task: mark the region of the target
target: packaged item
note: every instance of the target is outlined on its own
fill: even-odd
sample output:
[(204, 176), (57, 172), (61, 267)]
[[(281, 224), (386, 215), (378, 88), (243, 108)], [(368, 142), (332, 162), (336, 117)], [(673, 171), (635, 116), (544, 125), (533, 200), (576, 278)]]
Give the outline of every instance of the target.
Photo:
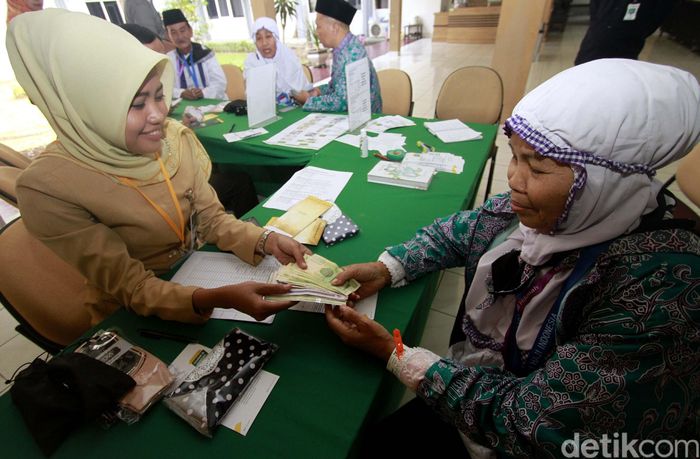
[(277, 349), (277, 345), (261, 340), (235, 328), (215, 345), (211, 353), (199, 362), (194, 370), (178, 378), (174, 390), (166, 396), (164, 403), (179, 416), (204, 435), (211, 437), (219, 424), (234, 403)]
[(85, 354), (111, 366), (132, 377), (136, 383), (135, 387), (119, 400), (120, 410), (116, 413), (119, 418), (128, 423), (136, 422), (140, 417), (151, 405), (162, 397), (174, 380), (166, 365), (159, 359), (143, 349), (133, 345), (121, 337), (114, 331), (98, 331), (95, 335), (77, 348), (75, 352)]

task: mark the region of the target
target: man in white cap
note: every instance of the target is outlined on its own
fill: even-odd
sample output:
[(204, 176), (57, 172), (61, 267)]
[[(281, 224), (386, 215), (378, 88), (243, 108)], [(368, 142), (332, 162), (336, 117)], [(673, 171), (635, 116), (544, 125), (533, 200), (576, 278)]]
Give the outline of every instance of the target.
[[(333, 59), (331, 80), (329, 84), (315, 88), (310, 91), (301, 91), (294, 96), (298, 102), (304, 104), (303, 109), (307, 111), (334, 112), (347, 111), (347, 91), (345, 71), (346, 65), (368, 56), (363, 45), (349, 30), (349, 26), (356, 12), (355, 8), (343, 0), (318, 0), (316, 6), (316, 23), (319, 39), (326, 48), (333, 48)], [(368, 58), (370, 73), (370, 88), (371, 108), (373, 113), (382, 113), (382, 102), (377, 74), (372, 62)]]

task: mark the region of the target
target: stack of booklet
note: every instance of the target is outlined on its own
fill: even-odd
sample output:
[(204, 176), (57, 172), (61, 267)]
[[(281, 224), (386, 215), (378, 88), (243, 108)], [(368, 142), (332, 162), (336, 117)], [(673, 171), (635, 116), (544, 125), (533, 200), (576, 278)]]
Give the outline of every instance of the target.
[(451, 119), (451, 120), (432, 122), (425, 122), (424, 127), (431, 133), (439, 138), (442, 142), (447, 143), (481, 139), (482, 138), (482, 134), (470, 128), (458, 119)]
[(319, 255), (304, 255), (307, 266), (305, 271), (293, 263), (283, 266), (271, 277), (270, 281), (290, 284), (294, 287), (286, 294), (265, 296), (268, 301), (294, 301), (318, 303), (337, 305), (344, 305), (348, 300), (349, 295), (361, 286), (356, 280), (351, 279), (344, 284), (339, 286), (332, 285), (331, 281), (342, 271), (338, 265)]
[(368, 172), (368, 181), (374, 183), (379, 183), (423, 190), (427, 190), (435, 172), (435, 168), (412, 163), (406, 164), (388, 161), (380, 161)]

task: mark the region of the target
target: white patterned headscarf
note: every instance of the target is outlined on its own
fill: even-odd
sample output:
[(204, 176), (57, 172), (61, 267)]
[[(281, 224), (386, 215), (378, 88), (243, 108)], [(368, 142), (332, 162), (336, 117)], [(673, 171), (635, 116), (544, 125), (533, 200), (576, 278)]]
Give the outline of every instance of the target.
[[(657, 196), (663, 184), (653, 179), (656, 169), (679, 159), (691, 149), (700, 136), (700, 85), (691, 74), (675, 68), (625, 59), (605, 59), (590, 62), (564, 71), (545, 82), (524, 97), (515, 107), (512, 115), (506, 122), (506, 133), (515, 133), (542, 155), (572, 166), (574, 179), (564, 213), (551, 234), (540, 233), (521, 224), (506, 240), (481, 257), (465, 301), (467, 316), (476, 330), (492, 339), (494, 348), (482, 351), (498, 361), (501, 355), (493, 350), (503, 343), (515, 309), (515, 295), (492, 295), (488, 288), (494, 261), (514, 250), (520, 251), (520, 259), (532, 267), (535, 277), (541, 277), (549, 269), (544, 264), (555, 254), (590, 246), (618, 237), (635, 229), (642, 216), (658, 208)], [(556, 273), (526, 308), (516, 334), (519, 350), (530, 350), (549, 311), (572, 269), (565, 269)]]
[(662, 184), (653, 178), (657, 169), (681, 158), (697, 143), (700, 135), (700, 86), (691, 74), (676, 68), (626, 59), (601, 59), (565, 70), (534, 89), (519, 102), (506, 122), (506, 133), (514, 132), (543, 156), (571, 165), (574, 172), (574, 180), (564, 212), (552, 234), (542, 234), (521, 224), (523, 243), (521, 258), (528, 263), (537, 266), (548, 260), (551, 254), (592, 245), (625, 234), (638, 226), (642, 216), (657, 208), (657, 196)]

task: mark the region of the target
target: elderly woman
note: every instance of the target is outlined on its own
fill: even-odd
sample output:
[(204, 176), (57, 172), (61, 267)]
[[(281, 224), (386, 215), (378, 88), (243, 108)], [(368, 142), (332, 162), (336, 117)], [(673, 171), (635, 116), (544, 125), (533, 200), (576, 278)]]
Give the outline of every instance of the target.
[(254, 23), (252, 37), (258, 50), (254, 53), (249, 53), (244, 64), (244, 78), (248, 79), (250, 69), (274, 62), (276, 73), (276, 95), (278, 101), (291, 101), (292, 92), (308, 91), (314, 87), (305, 76), (301, 63), (295, 54), (280, 41), (277, 25), (273, 19), (266, 17), (260, 17)]
[(351, 265), (335, 280), (339, 283), (353, 277), (362, 283), (361, 296), (372, 294), (386, 285), (399, 286), (429, 272), (464, 265), (466, 286), (448, 357), (442, 358), (425, 349), (406, 347), (398, 354), (392, 336), (380, 325), (345, 306), (326, 310), (327, 324), (347, 343), (376, 355), (418, 398), (378, 425), (369, 441), (374, 448), (382, 448), (381, 438), (393, 450), (412, 449), (423, 443), (463, 452), (466, 444), (472, 457), (571, 457), (585, 440), (613, 452), (612, 441), (698, 439), (700, 392), (700, 239), (668, 216), (674, 201), (653, 178), (656, 169), (681, 158), (700, 137), (700, 87), (694, 77), (678, 69), (634, 61), (611, 59), (591, 62), (562, 72), (526, 95), (505, 123), (513, 155), (507, 172), (511, 192), (491, 199), (480, 209), (457, 213), (420, 230), (413, 240), (388, 248), (375, 263)]
[[(200, 323), (208, 318), (213, 307), (236, 308), (259, 319), (291, 305), (264, 301), (264, 296), (280, 291), (281, 286), (249, 282), (212, 289), (184, 286), (159, 279), (155, 274), (166, 272), (204, 240), (250, 263), (257, 263), (267, 254), (273, 254), (283, 262), (297, 261), (302, 266), (305, 248), (293, 240), (270, 233), (225, 213), (208, 181), (212, 164), (193, 132), (167, 116), (172, 91), (173, 70), (166, 57), (143, 46), (122, 29), (99, 18), (58, 9), (20, 15), (9, 26), (7, 48), (18, 81), (50, 123), (59, 138), (20, 175), (16, 187), (22, 218), (29, 231), (87, 278), (88, 287), (85, 300), (95, 324), (121, 306), (142, 315), (156, 315), (164, 319)], [(98, 53), (83, 53), (86, 36)]]

